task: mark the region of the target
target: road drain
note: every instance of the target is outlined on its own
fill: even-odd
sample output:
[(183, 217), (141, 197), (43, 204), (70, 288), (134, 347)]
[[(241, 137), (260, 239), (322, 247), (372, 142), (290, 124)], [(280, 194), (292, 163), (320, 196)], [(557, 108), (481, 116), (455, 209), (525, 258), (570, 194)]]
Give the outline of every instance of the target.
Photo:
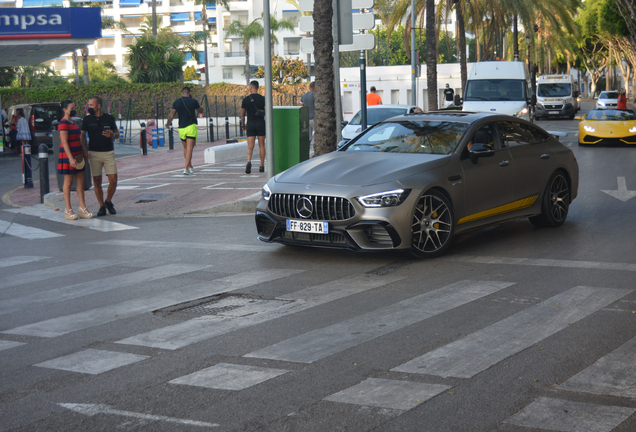
[(152, 312), (157, 315), (166, 316), (177, 314), (211, 315), (229, 317), (242, 317), (279, 308), (290, 303), (294, 300), (267, 299), (252, 295), (223, 293), (218, 295), (203, 298), (157, 310)]
[(168, 194), (145, 194), (135, 198), (135, 203), (149, 203), (157, 201), (170, 195)]

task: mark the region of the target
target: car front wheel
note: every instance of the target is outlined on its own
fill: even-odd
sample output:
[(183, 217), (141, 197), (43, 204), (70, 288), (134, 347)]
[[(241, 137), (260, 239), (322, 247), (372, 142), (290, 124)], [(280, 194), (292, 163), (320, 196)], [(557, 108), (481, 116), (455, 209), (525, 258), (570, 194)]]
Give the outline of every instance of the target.
[(442, 194), (433, 190), (424, 194), (418, 201), (414, 209), (412, 221), (412, 226), (411, 253), (416, 256), (422, 258), (428, 258), (438, 256), (445, 252), (451, 242), (454, 230), (454, 218), (451, 205), (448, 199)]
[(557, 170), (550, 178), (545, 190), (542, 202), (542, 213), (537, 216), (529, 217), (530, 221), (536, 226), (541, 227), (557, 227), (563, 224), (568, 214), (570, 202), (570, 191), (568, 182), (563, 173)]

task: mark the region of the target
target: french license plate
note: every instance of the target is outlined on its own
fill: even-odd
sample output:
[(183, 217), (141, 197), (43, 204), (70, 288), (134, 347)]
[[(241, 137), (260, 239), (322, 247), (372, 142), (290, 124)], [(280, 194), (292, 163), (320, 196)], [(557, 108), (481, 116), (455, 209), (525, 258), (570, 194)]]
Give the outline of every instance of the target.
[(328, 222), (314, 221), (295, 220), (291, 219), (286, 219), (286, 227), (287, 231), (321, 234), (328, 234), (329, 229)]
[(552, 115), (558, 115), (559, 113), (559, 111), (549, 111), (549, 114)]

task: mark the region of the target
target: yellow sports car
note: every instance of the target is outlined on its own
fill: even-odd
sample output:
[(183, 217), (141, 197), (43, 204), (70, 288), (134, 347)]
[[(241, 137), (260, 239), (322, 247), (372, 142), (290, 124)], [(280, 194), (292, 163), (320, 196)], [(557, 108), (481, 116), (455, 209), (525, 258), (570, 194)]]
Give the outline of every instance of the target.
[(636, 114), (631, 110), (605, 109), (593, 110), (581, 117), (575, 117), (575, 119), (580, 120), (579, 129), (579, 145), (616, 145), (629, 144), (636, 145)]

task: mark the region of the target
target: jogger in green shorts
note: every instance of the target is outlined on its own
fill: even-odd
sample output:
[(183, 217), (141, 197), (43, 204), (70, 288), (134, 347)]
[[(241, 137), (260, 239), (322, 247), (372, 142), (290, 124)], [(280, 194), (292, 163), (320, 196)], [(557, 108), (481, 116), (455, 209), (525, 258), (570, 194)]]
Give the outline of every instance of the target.
[(181, 92), (181, 97), (174, 102), (167, 123), (170, 126), (175, 115), (178, 114), (179, 122), (178, 132), (184, 148), (185, 167), (183, 175), (193, 175), (192, 156), (193, 148), (196, 143), (197, 135), (197, 119), (194, 112), (203, 112), (203, 107), (201, 107), (196, 99), (190, 98), (190, 87), (184, 87)]

